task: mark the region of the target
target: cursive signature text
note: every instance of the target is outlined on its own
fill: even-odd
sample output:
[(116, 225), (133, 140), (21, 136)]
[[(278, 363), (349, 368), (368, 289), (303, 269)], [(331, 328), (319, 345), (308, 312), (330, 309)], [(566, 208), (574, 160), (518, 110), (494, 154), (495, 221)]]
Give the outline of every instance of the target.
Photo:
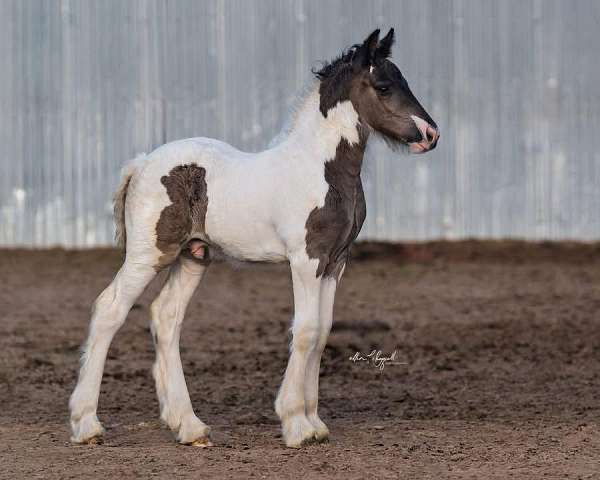
[(370, 363), (381, 371), (385, 368), (386, 365), (401, 364), (407, 364), (404, 362), (400, 362), (396, 361), (397, 351), (396, 350), (388, 356), (383, 355), (381, 350), (373, 350), (368, 354), (363, 354), (357, 351), (353, 356), (349, 357), (349, 360), (355, 363), (363, 362)]

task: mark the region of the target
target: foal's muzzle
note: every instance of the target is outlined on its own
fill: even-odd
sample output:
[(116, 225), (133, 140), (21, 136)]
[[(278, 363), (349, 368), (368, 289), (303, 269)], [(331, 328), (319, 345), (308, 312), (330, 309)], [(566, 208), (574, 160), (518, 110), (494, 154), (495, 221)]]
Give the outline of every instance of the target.
[(432, 126), (426, 121), (415, 115), (411, 115), (411, 117), (421, 134), (421, 141), (409, 143), (410, 152), (418, 154), (432, 150), (436, 147), (440, 134), (437, 126)]

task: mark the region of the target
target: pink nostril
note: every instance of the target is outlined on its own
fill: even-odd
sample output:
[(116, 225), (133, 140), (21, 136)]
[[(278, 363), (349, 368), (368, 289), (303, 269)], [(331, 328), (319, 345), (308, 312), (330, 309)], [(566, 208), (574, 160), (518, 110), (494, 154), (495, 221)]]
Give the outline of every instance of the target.
[(437, 130), (432, 127), (433, 126), (428, 125), (426, 129), (426, 139), (429, 143), (433, 143), (437, 138), (439, 134)]
[(414, 122), (421, 136), (421, 141), (417, 142), (421, 147), (425, 149), (424, 151), (434, 148), (439, 137), (439, 130), (435, 127), (431, 125), (426, 121), (419, 117), (415, 115), (411, 115), (411, 118)]

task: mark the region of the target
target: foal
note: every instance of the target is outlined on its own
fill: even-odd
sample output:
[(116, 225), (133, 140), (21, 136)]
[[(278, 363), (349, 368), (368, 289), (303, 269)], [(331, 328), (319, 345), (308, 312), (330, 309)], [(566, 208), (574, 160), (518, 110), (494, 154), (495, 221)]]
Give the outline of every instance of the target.
[(96, 414), (104, 362), (113, 337), (124, 321), (133, 303), (159, 271), (168, 269), (168, 279), (151, 307), (151, 328), (157, 356), (153, 369), (162, 420), (172, 429), (180, 443), (209, 446), (209, 428), (195, 415), (185, 381), (179, 351), (180, 330), (186, 307), (212, 257), (218, 254), (245, 261), (290, 262), (294, 299), (293, 337), (286, 372), (275, 403), (287, 447), (298, 447), (307, 441), (328, 439), (329, 430), (317, 414), (320, 359), (331, 327), (335, 293), (349, 256), (349, 249), (361, 229), (366, 213), (360, 171), (369, 132), (376, 131), (392, 143), (407, 144), (412, 152), (421, 153), (435, 148), (439, 134), (436, 125), (413, 95), (399, 69), (388, 59), (394, 39), (393, 29), (380, 41), (378, 30), (315, 73), (319, 83), (299, 107), (287, 137), (271, 149), (255, 154), (242, 152), (227, 144), (213, 139), (195, 138), (169, 143), (129, 164), (114, 200), (118, 243), (126, 249), (126, 259), (110, 285), (100, 294), (95, 303), (76, 388), (70, 399), (72, 442), (84, 443), (104, 433)]

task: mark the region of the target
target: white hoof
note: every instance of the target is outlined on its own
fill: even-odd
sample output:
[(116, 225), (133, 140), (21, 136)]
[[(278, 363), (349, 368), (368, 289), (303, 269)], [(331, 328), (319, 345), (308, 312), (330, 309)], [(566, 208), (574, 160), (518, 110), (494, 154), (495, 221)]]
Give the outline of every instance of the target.
[(86, 414), (76, 421), (71, 419), (71, 429), (72, 431), (71, 442), (79, 444), (92, 442), (95, 439), (99, 437), (104, 433), (104, 429), (98, 420), (96, 414)]
[(282, 430), (283, 436), (286, 446), (293, 448), (299, 448), (304, 445), (313, 442), (316, 438), (316, 430), (312, 424), (305, 415), (298, 414), (282, 421)]
[(315, 434), (315, 439), (319, 442), (323, 442), (328, 440), (329, 436), (329, 430), (325, 423), (320, 419), (318, 415), (308, 415), (308, 419), (315, 429), (316, 433)]
[(204, 447), (213, 446), (213, 445), (209, 438), (210, 432), (210, 427), (205, 424), (194, 415), (192, 415), (182, 419), (177, 436), (177, 441), (182, 444), (191, 445), (199, 447)]
[(204, 437), (206, 438), (200, 438), (196, 440), (190, 444), (189, 445), (200, 448), (205, 448), (214, 446), (214, 445), (208, 437)]

